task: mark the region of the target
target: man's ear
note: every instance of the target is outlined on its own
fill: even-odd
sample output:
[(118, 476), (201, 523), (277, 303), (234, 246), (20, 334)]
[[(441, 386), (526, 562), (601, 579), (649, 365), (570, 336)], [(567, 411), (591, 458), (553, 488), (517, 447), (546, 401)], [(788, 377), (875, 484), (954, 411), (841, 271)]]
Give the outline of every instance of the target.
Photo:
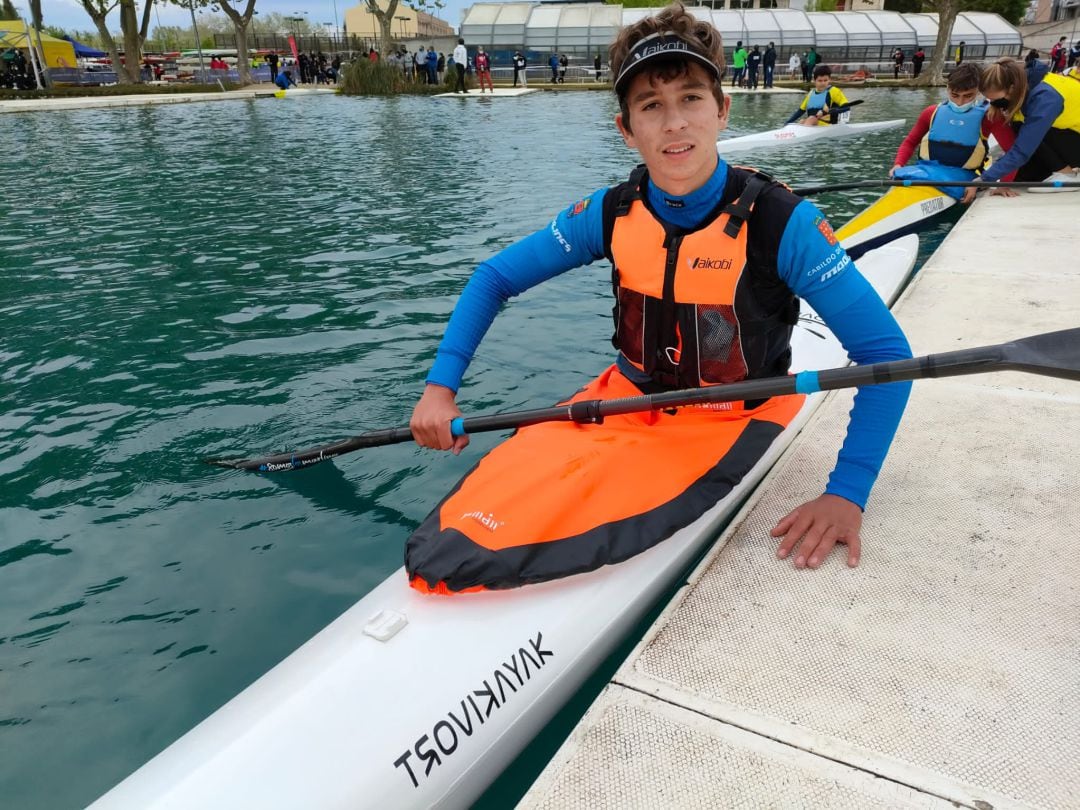
[(720, 106), (719, 114), (720, 126), (721, 130), (726, 129), (728, 122), (732, 97), (726, 94), (723, 97), (723, 102)]
[(633, 134), (628, 127), (624, 125), (623, 116), (621, 112), (616, 115), (614, 120), (617, 128), (624, 141), (629, 148), (636, 148), (633, 142)]

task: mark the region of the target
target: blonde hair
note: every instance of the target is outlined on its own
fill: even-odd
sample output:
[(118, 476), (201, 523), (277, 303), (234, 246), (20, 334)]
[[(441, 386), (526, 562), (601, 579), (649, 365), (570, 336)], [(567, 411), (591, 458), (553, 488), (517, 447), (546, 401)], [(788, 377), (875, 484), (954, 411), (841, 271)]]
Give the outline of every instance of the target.
[(1008, 57), (999, 59), (984, 69), (979, 82), (979, 91), (984, 94), (988, 91), (1004, 93), (1010, 105), (1006, 110), (999, 110), (991, 105), (987, 115), (992, 120), (1000, 117), (1009, 122), (1020, 108), (1027, 95), (1028, 85), (1025, 67), (1018, 61)]
[[(718, 66), (720, 76), (724, 73), (725, 63), (721, 33), (709, 23), (698, 20), (688, 12), (681, 3), (676, 2), (664, 8), (654, 16), (646, 17), (635, 23), (620, 30), (609, 48), (609, 62), (612, 76), (619, 76), (624, 62), (635, 45), (644, 38), (656, 34), (672, 32), (687, 43), (690, 47), (708, 58)], [(667, 81), (686, 74), (690, 64), (684, 60), (664, 60), (651, 69), (644, 68), (649, 76)], [(630, 132), (630, 118), (625, 91), (619, 97), (623, 126)], [(713, 80), (712, 92), (718, 103), (723, 105), (723, 90), (720, 80)]]

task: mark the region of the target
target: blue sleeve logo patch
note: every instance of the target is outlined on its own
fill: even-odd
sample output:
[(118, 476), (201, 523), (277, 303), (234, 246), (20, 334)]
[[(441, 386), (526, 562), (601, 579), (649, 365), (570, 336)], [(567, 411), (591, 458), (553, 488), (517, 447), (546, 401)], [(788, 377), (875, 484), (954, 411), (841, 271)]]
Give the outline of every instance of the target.
[(592, 198), (586, 198), (577, 202), (572, 206), (570, 208), (567, 215), (569, 217), (573, 217), (582, 213), (589, 207)]

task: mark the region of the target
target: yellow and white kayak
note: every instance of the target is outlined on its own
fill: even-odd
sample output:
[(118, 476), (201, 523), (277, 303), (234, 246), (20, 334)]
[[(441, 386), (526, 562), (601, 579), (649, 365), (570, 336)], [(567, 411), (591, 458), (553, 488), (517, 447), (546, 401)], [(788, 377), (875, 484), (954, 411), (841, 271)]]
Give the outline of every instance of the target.
[(957, 200), (940, 190), (931, 186), (891, 187), (885, 194), (863, 211), (837, 230), (836, 236), (847, 251), (854, 258), (903, 235), (914, 232), (923, 227), (931, 220), (957, 204)]

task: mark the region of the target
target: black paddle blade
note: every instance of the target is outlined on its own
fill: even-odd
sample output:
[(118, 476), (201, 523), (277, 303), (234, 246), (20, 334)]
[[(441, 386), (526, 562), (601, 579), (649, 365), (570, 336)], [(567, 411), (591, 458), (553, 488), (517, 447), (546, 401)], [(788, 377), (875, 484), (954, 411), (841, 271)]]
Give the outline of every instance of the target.
[(1065, 379), (1080, 381), (1080, 327), (1037, 335), (1003, 344), (1003, 365), (1009, 369)]

